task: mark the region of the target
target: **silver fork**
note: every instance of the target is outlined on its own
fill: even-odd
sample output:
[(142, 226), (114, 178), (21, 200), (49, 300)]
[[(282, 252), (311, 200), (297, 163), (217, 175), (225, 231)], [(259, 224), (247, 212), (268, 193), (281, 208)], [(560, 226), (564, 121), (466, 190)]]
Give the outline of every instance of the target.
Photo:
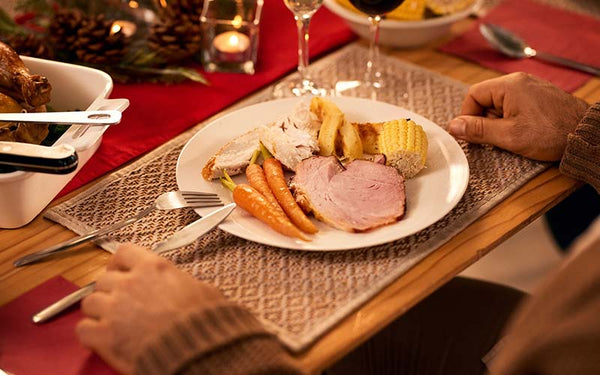
[(141, 211), (134, 216), (106, 227), (101, 228), (50, 247), (27, 255), (18, 259), (13, 263), (16, 268), (25, 265), (38, 261), (49, 256), (63, 251), (88, 241), (91, 241), (135, 222), (146, 216), (156, 209), (163, 210), (167, 210), (188, 207), (193, 208), (222, 206), (223, 204), (217, 194), (210, 193), (183, 191), (172, 191), (161, 194), (155, 201), (154, 204)]

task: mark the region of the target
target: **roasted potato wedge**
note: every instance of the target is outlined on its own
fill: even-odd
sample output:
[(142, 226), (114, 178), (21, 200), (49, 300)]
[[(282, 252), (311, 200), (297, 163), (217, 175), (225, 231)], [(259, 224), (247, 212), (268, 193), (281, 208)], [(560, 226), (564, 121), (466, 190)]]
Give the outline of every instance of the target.
[(379, 136), (383, 129), (383, 122), (378, 123), (359, 123), (353, 124), (357, 127), (360, 139), (361, 139), (362, 143), (363, 152), (369, 154), (377, 154), (381, 153), (379, 145)]
[(318, 137), (319, 148), (321, 156), (328, 156), (336, 154), (336, 146), (339, 130), (343, 123), (344, 119), (344, 115), (335, 104), (328, 100), (319, 97), (315, 97), (311, 99), (310, 108), (311, 112), (315, 114), (320, 121), (322, 122)]
[(363, 145), (357, 127), (348, 121), (344, 120), (339, 130), (340, 138), (340, 142), (342, 158), (344, 160), (352, 160), (357, 159), (362, 157), (363, 153)]

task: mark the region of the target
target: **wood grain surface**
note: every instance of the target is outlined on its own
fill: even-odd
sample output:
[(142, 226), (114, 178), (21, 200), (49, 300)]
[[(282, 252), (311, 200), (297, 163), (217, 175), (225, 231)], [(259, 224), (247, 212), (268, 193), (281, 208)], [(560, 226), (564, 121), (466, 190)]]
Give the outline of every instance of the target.
[[(308, 350), (296, 356), (310, 373), (316, 373), (330, 365), (399, 316), (468, 266), (476, 261), (503, 241), (541, 215), (581, 185), (577, 182), (560, 174), (554, 166), (528, 183), (484, 216), (476, 221), (389, 286), (354, 313), (349, 316)], [(61, 256), (49, 261), (17, 269), (11, 265), (14, 260), (28, 253), (47, 247), (75, 236), (72, 232), (40, 216), (25, 227), (9, 230), (0, 230), (0, 305), (4, 304), (52, 277), (60, 275), (81, 286), (93, 280), (101, 273), (110, 255), (91, 244), (82, 245), (69, 256)], [(445, 40), (441, 40), (427, 46), (411, 50), (383, 51), (391, 55), (466, 83), (472, 84), (501, 74), (437, 51), (434, 48)], [(600, 79), (594, 78), (574, 94), (590, 102), (600, 101)], [(470, 19), (453, 26), (452, 34), (459, 33), (469, 26)], [(90, 183), (53, 204), (67, 199), (95, 183)]]

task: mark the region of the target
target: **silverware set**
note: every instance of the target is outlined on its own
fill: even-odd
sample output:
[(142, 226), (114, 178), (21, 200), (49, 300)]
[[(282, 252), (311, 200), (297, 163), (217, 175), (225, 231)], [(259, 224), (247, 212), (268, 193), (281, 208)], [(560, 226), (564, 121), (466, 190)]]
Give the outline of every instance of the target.
[(92, 241), (133, 223), (148, 215), (155, 210), (166, 210), (177, 209), (186, 207), (195, 208), (223, 206), (223, 204), (217, 195), (213, 193), (194, 192), (184, 191), (172, 191), (161, 194), (155, 201), (154, 204), (144, 209), (134, 216), (118, 222), (106, 227), (98, 229), (88, 233), (39, 251), (33, 253), (20, 258), (14, 262), (14, 266), (18, 267), (35, 262), (57, 253), (61, 252), (88, 241)]
[[(155, 200), (154, 204), (144, 209), (134, 216), (111, 225), (74, 238), (70, 240), (30, 254), (16, 260), (13, 264), (18, 267), (39, 261), (51, 255), (59, 253), (85, 242), (95, 240), (112, 232), (135, 222), (148, 215), (155, 210), (169, 210), (187, 207), (192, 208), (215, 207), (224, 205), (216, 194), (212, 193), (181, 191), (170, 191), (162, 194)], [(218, 209), (185, 227), (167, 239), (154, 245), (152, 249), (155, 253), (160, 253), (187, 245), (203, 235), (227, 218), (236, 207), (235, 203), (231, 203)], [(95, 287), (94, 281), (49, 306), (34, 315), (32, 319), (34, 323), (44, 322), (55, 316), (93, 292)]]

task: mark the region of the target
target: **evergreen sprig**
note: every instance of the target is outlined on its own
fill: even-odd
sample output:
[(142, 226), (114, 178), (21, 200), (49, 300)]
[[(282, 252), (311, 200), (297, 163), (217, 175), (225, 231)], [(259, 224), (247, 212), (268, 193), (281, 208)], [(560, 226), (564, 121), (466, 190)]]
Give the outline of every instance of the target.
[[(66, 62), (76, 63), (89, 66), (106, 71), (118, 82), (134, 82), (145, 81), (150, 82), (173, 83), (189, 80), (207, 85), (209, 84), (205, 77), (195, 69), (183, 66), (176, 66), (166, 65), (158, 55), (150, 50), (146, 44), (148, 25), (135, 22), (138, 29), (130, 43), (130, 52), (118, 64), (102, 65), (93, 65), (80, 61), (67, 59)], [(35, 14), (34, 24), (41, 27), (46, 31), (39, 33), (30, 28), (16, 23), (4, 10), (0, 8), (0, 38), (5, 40), (7, 36), (18, 34), (29, 34), (36, 33), (42, 38), (49, 38), (47, 26), (56, 9), (67, 8), (76, 8), (88, 15), (95, 15), (102, 12), (112, 19), (123, 19), (132, 20), (131, 14), (126, 13), (120, 6), (122, 2), (118, 0), (95, 1), (91, 0), (18, 0), (15, 7), (16, 12), (31, 12)], [(141, 8), (155, 10), (155, 0), (137, 0)], [(55, 51), (57, 56), (67, 56), (59, 51)]]

